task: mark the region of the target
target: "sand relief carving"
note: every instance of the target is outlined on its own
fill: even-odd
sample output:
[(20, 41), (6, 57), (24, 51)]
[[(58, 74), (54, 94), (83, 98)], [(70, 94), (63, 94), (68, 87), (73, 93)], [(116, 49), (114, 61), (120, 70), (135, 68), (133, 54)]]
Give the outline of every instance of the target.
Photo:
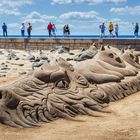
[(139, 61), (138, 57), (130, 50), (123, 50), (119, 55), (114, 52), (109, 48), (102, 47), (92, 59), (79, 62), (73, 65), (61, 58), (57, 59), (54, 62), (46, 63), (39, 68), (33, 71), (32, 74), (27, 75), (24, 79), (20, 79), (10, 84), (5, 85), (1, 85), (0, 90), (0, 122), (13, 127), (33, 127), (40, 126), (42, 122), (49, 122), (61, 118), (73, 119), (77, 115), (105, 116), (103, 115), (109, 111), (105, 107), (112, 101), (119, 100), (140, 90)]

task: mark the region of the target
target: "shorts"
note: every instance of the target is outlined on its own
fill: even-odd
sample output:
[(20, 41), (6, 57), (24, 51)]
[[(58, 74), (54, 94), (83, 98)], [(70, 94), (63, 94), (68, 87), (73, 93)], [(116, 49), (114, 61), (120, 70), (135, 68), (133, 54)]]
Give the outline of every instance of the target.
[(104, 34), (104, 30), (101, 30), (101, 33)]

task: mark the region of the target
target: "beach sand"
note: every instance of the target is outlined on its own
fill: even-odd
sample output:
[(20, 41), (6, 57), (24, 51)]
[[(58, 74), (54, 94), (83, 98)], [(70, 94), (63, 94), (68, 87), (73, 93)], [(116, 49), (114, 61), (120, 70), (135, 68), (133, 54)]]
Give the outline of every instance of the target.
[[(8, 126), (1, 124), (0, 125), (0, 140), (140, 140), (140, 113), (139, 109), (140, 105), (140, 92), (138, 92), (122, 100), (116, 102), (110, 103), (108, 109), (112, 111), (114, 113), (105, 114), (105, 117), (99, 117), (81, 116), (77, 116), (75, 121), (60, 119), (53, 122), (42, 124), (42, 126), (37, 128), (26, 128), (22, 129), (16, 128), (12, 128)], [(5, 77), (3, 76), (0, 77), (0, 83), (2, 84), (6, 84), (13, 81), (20, 77), (21, 78), (25, 76), (22, 72), (26, 72), (27, 73), (31, 71), (32, 69), (32, 63), (27, 60), (23, 60), (21, 59), (16, 61), (14, 60), (7, 60), (7, 51), (5, 51), (5, 53), (0, 55), (0, 64), (3, 63), (8, 64), (9, 69), (11, 70), (6, 70), (6, 73), (0, 73), (6, 75)], [(69, 54), (64, 54), (50, 53), (48, 50), (44, 53), (47, 54), (48, 58), (51, 59), (60, 57), (67, 58)], [(18, 51), (14, 51), (15, 54), (21, 58), (25, 59), (26, 56), (28, 56), (28, 52), (22, 51), (16, 50)], [(36, 56), (39, 56), (39, 51), (35, 51), (31, 53)], [(24, 64), (24, 66), (20, 66), (16, 64)], [(76, 51), (75, 49), (74, 54), (78, 53), (77, 49)], [(68, 57), (72, 57), (74, 56), (70, 56)]]
[(140, 100), (139, 93), (138, 93), (123, 99), (125, 100), (118, 101), (109, 105), (109, 109), (110, 109), (115, 112), (110, 114), (109, 114), (105, 117), (98, 117), (98, 118), (87, 116), (78, 116), (76, 117), (77, 121), (73, 121), (60, 119), (56, 121), (47, 124), (43, 124), (41, 127), (37, 128), (24, 128), (26, 129), (13, 128), (7, 127), (9, 126), (0, 125), (0, 139), (3, 140), (139, 140), (140, 138), (140, 111), (139, 113)]

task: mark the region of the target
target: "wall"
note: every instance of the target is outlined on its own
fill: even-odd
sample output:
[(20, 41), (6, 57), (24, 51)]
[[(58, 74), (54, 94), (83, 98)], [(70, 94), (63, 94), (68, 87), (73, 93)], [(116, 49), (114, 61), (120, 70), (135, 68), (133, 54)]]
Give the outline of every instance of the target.
[(23, 38), (0, 38), (0, 48), (4, 49), (21, 49), (25, 50), (33, 49), (31, 50), (37, 49), (37, 50), (41, 49), (43, 50), (48, 49), (52, 49), (58, 45), (62, 45), (68, 47), (70, 47), (70, 49), (76, 49), (87, 48), (94, 42), (98, 43), (99, 45), (101, 44), (106, 45), (108, 44), (118, 48), (127, 47), (129, 45), (130, 45), (137, 50), (140, 50), (140, 39), (67, 39), (69, 38), (65, 39), (61, 38), (62, 39), (49, 38), (43, 39), (39, 39), (31, 38), (33, 39)]

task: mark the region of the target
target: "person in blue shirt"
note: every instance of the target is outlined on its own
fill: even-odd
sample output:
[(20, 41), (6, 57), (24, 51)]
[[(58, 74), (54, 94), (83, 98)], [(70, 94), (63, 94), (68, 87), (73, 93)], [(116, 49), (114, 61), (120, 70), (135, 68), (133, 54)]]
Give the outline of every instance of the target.
[(106, 28), (104, 23), (100, 24), (102, 25), (99, 25), (100, 32), (100, 36), (101, 38), (105, 36), (105, 28)]
[(7, 25), (4, 23), (3, 22), (2, 28), (3, 32), (3, 36), (6, 37), (7, 37)]
[(56, 33), (54, 33), (58, 31), (57, 30), (55, 24), (52, 24), (52, 30), (53, 36), (56, 36)]

